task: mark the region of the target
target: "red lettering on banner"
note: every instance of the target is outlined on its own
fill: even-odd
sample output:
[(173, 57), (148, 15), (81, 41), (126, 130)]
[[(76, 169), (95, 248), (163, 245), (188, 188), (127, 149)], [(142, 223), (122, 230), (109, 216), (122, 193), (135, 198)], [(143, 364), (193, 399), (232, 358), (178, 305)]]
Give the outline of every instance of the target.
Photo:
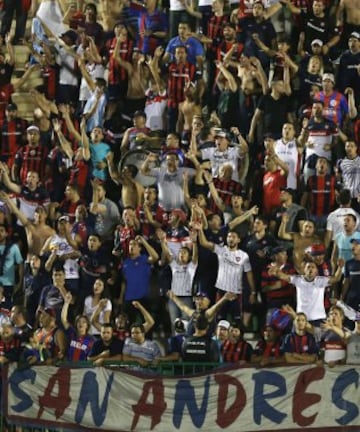
[[(215, 382), (219, 385), (218, 396), (218, 402), (217, 417), (216, 421), (220, 428), (225, 428), (232, 424), (237, 418), (240, 414), (244, 408), (246, 404), (246, 393), (242, 385), (239, 380), (234, 377), (227, 375), (223, 374), (215, 375)], [(235, 387), (236, 393), (235, 399), (231, 406), (226, 409), (226, 403), (228, 398), (229, 390), (229, 386)], [(234, 393), (232, 389), (231, 394)]]
[(302, 415), (302, 412), (309, 407), (321, 401), (321, 395), (314, 393), (306, 393), (307, 388), (311, 383), (315, 381), (320, 380), (324, 377), (325, 373), (325, 368), (317, 367), (301, 372), (299, 375), (295, 386), (293, 400), (293, 421), (300, 426), (305, 427), (311, 425), (315, 420), (318, 414), (318, 412), (311, 416), (306, 416)]
[[(50, 378), (47, 386), (44, 392), (44, 395), (39, 397), (39, 404), (40, 406), (37, 418), (41, 418), (45, 407), (51, 409), (55, 409), (55, 416), (58, 420), (63, 414), (66, 408), (70, 405), (71, 401), (70, 392), (70, 378), (71, 372), (70, 368), (59, 368), (57, 372)], [(57, 385), (58, 389), (58, 393), (56, 396), (52, 395), (53, 389)]]
[[(139, 420), (140, 416), (146, 416), (151, 417), (151, 431), (161, 421), (161, 417), (165, 410), (167, 406), (164, 396), (164, 387), (162, 379), (156, 379), (151, 381), (146, 382), (143, 387), (142, 394), (139, 399), (137, 404), (132, 407), (135, 415), (134, 416), (131, 428), (131, 430), (135, 430), (136, 427)], [(148, 404), (147, 400), (150, 392), (154, 393), (153, 394), (153, 402)]]

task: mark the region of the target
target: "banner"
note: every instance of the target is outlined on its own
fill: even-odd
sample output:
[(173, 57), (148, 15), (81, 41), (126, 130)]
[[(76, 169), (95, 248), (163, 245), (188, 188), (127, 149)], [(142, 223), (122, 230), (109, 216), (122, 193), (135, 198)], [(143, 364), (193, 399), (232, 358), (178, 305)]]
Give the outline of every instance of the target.
[(11, 364), (5, 374), (3, 390), (4, 413), (10, 422), (78, 430), (127, 431), (153, 431), (158, 432), (203, 430), (207, 432), (220, 430), (242, 432), (279, 430), (322, 430), (327, 432), (338, 429), (343, 431), (360, 430), (360, 408), (359, 369), (348, 366), (338, 366), (332, 369), (312, 366), (296, 366), (267, 369), (244, 368), (217, 370), (204, 375), (174, 378), (103, 368), (84, 368), (76, 369), (39, 366), (21, 371)]

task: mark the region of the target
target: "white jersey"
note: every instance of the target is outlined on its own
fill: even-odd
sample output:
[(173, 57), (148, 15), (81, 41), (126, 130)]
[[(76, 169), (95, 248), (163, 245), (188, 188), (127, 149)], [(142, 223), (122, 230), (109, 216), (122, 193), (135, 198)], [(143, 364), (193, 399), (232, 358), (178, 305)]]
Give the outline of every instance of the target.
[(275, 143), (274, 148), (275, 154), (284, 162), (288, 165), (289, 169), (289, 173), (287, 179), (287, 188), (297, 189), (297, 176), (299, 165), (299, 155), (297, 147), (295, 140), (290, 141), (285, 144), (282, 139), (278, 139)]
[[(93, 306), (92, 300), (93, 300), (92, 296), (89, 296), (85, 298), (84, 307), (83, 313), (89, 318), (90, 322), (93, 315), (98, 305)], [(105, 306), (100, 313), (98, 318), (98, 322), (101, 324), (105, 324), (105, 312), (112, 311), (112, 304), (110, 300), (107, 300), (107, 302)], [(89, 334), (94, 335), (99, 335), (100, 331), (93, 325), (91, 325), (89, 332)]]
[[(67, 241), (65, 237), (62, 237), (57, 234), (55, 234), (52, 238), (49, 246), (51, 250), (56, 249), (56, 256), (61, 256), (75, 251)], [(64, 270), (66, 279), (79, 279), (79, 267), (78, 260), (70, 259), (66, 259), (64, 263)]]
[(297, 313), (302, 312), (306, 314), (308, 320), (310, 321), (326, 319), (326, 314), (324, 304), (324, 295), (325, 289), (329, 284), (329, 277), (321, 276), (317, 276), (313, 281), (307, 281), (302, 275), (290, 276), (290, 283), (296, 287), (297, 301)]
[(357, 198), (360, 194), (360, 156), (355, 157), (357, 158), (351, 159), (345, 158), (339, 161), (337, 165), (340, 172), (341, 172), (343, 184), (344, 188), (350, 190), (351, 196), (353, 198)]
[(192, 287), (197, 265), (190, 261), (188, 264), (184, 265), (179, 264), (177, 261), (173, 260), (170, 264), (170, 266), (172, 273), (172, 278), (171, 291), (175, 293), (178, 297), (185, 296), (192, 296)]
[(347, 358), (346, 362), (347, 364), (351, 364), (360, 365), (360, 334), (353, 332), (347, 342)]
[(327, 223), (326, 230), (332, 232), (332, 240), (335, 240), (336, 235), (343, 232), (344, 215), (353, 214), (356, 218), (357, 222), (356, 224), (357, 228), (355, 229), (359, 230), (360, 215), (352, 208), (346, 208), (340, 207), (329, 214), (327, 219)]
[(235, 146), (236, 147), (230, 147), (224, 151), (220, 151), (216, 148), (213, 147), (201, 150), (201, 155), (202, 159), (208, 159), (211, 161), (212, 171), (212, 177), (218, 177), (220, 167), (225, 164), (230, 164), (233, 170), (232, 179), (239, 182), (238, 167), (238, 161), (241, 156), (239, 147)]
[(179, 0), (170, 0), (170, 11), (184, 11), (185, 9), (183, 2), (182, 2)]
[(224, 291), (238, 294), (242, 293), (243, 286), (242, 281), (244, 272), (246, 273), (252, 271), (249, 258), (247, 253), (239, 249), (231, 252), (227, 246), (220, 246), (215, 244), (214, 251), (218, 258), (219, 263), (217, 279), (215, 287)]

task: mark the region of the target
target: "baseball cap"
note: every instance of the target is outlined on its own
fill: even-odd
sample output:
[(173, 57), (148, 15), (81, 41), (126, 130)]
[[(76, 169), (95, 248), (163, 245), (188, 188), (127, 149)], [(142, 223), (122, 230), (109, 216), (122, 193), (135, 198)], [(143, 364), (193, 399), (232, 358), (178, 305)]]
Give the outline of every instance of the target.
[(176, 318), (174, 322), (174, 329), (176, 333), (184, 333), (186, 330), (188, 323), (188, 321), (184, 320), (183, 320), (180, 318)]
[(360, 239), (359, 239), (354, 238), (350, 240), (350, 243), (360, 244)]
[(182, 222), (185, 222), (187, 218), (187, 216), (185, 212), (181, 209), (173, 209), (171, 212), (172, 215), (177, 216), (179, 217)]
[(44, 312), (55, 318), (56, 316), (56, 310), (53, 308), (46, 308), (42, 311)]
[(325, 248), (323, 244), (312, 244), (308, 249), (307, 247), (306, 252), (312, 256), (317, 256), (326, 254), (325, 253)]
[(279, 253), (287, 251), (287, 249), (285, 247), (281, 246), (276, 246), (278, 247), (274, 247), (272, 250), (272, 255), (275, 255)]
[(40, 132), (39, 128), (35, 125), (30, 125), (26, 130), (28, 131), (26, 132), (35, 131), (39, 133), (40, 133)]
[(280, 188), (280, 190), (288, 193), (292, 195), (292, 197), (295, 197), (296, 195), (296, 190), (295, 190), (291, 188)]
[(195, 297), (198, 297), (209, 298), (208, 294), (206, 292), (202, 291), (200, 291), (200, 290), (196, 292)]
[(18, 109), (17, 105), (14, 103), (9, 103), (6, 108), (6, 110), (10, 111), (14, 111)]
[(215, 131), (215, 137), (220, 137), (225, 138), (230, 141), (231, 141), (231, 137), (230, 133), (223, 129), (222, 129)]
[(229, 321), (225, 320), (221, 320), (217, 323), (217, 327), (222, 327), (228, 330), (229, 329), (231, 324), (230, 323)]
[(350, 34), (349, 39), (351, 38), (355, 38), (359, 40), (360, 40), (360, 33), (355, 31)]
[(322, 41), (319, 39), (314, 39), (313, 41), (312, 39), (311, 46), (315, 45), (319, 45), (320, 47), (323, 46), (323, 41)]
[(69, 217), (65, 215), (61, 216), (56, 220), (59, 222), (66, 221), (64, 222), (69, 222)]
[(133, 117), (142, 117), (146, 118), (147, 117), (145, 112), (140, 110), (138, 110), (134, 112)]
[(330, 73), (324, 73), (322, 76), (322, 81), (329, 80), (333, 82), (334, 83), (335, 83), (335, 79), (334, 74)]

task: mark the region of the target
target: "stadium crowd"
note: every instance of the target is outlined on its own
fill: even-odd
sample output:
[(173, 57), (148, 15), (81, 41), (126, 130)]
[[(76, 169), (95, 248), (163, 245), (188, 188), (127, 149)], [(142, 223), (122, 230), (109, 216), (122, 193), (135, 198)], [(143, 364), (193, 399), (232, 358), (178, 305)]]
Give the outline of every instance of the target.
[[(360, 364), (360, 157), (358, 153), (360, 142), (360, 0), (243, 0), (155, 1), (101, 0), (96, 3), (53, 0), (3, 0), (1, 13), (0, 92), (0, 282), (1, 320), (0, 363), (18, 361), (22, 366), (88, 360), (100, 365), (109, 360), (135, 361), (145, 366), (167, 361), (251, 363), (293, 363)], [(36, 107), (32, 121), (22, 119), (12, 97), (37, 73), (44, 83), (29, 91)], [(25, 45), (31, 50), (24, 74), (18, 74), (14, 47)], [(250, 330), (260, 336), (253, 346), (243, 338)], [(169, 339), (166, 347), (156, 341), (161, 336)]]

